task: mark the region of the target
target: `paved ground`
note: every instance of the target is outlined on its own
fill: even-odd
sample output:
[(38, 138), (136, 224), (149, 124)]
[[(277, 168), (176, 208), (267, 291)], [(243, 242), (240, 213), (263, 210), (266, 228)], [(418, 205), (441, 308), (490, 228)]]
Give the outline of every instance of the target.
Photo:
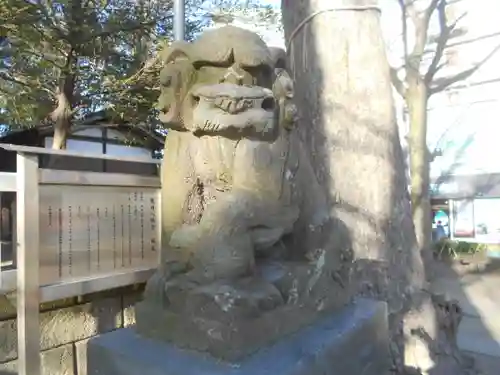
[[(436, 265), (436, 271), (439, 276), (435, 281), (433, 287), (436, 292), (444, 293), (451, 298), (457, 299), (464, 310), (464, 317), (460, 326), (458, 341), (459, 347), (475, 358), (478, 366), (485, 375), (500, 375), (500, 259), (490, 259), (481, 255), (475, 256), (463, 257), (458, 261), (448, 263), (439, 261)], [(2, 258), (9, 258), (10, 248), (3, 245)]]
[(458, 300), (464, 311), (464, 317), (460, 326), (458, 340), (459, 347), (475, 357), (479, 367), (483, 369), (484, 375), (500, 375), (500, 260), (491, 259), (481, 256), (465, 257), (460, 261), (440, 266), (439, 277), (434, 283), (434, 289), (439, 292), (444, 293), (450, 297)]

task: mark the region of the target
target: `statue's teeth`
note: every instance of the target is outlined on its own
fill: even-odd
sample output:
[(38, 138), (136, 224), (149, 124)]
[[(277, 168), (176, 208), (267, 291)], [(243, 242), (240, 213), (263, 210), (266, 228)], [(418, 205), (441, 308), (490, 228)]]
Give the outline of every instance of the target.
[(242, 99), (237, 102), (236, 107), (237, 110), (240, 111), (244, 110), (248, 108), (247, 101), (248, 100)]
[(221, 97), (216, 97), (214, 101), (214, 104), (219, 107), (222, 108), (223, 104), (223, 98)]

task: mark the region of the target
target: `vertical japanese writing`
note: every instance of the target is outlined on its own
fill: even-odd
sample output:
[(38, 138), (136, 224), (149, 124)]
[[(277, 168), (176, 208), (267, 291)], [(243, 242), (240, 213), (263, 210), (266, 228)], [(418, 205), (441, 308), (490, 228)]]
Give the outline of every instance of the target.
[(72, 207), (70, 204), (68, 207), (68, 269), (69, 275), (72, 275), (73, 267), (72, 269), (73, 263), (73, 227), (72, 229), (73, 219)]
[(58, 271), (60, 279), (62, 276), (63, 254), (62, 253), (62, 236), (63, 238), (62, 231), (62, 210), (60, 207), (58, 210)]
[(113, 246), (113, 268), (116, 269), (116, 260), (117, 256), (116, 251), (116, 237), (117, 233), (116, 218), (116, 208), (117, 207), (113, 206), (112, 213), (112, 238)]
[[(107, 236), (111, 236), (111, 240), (113, 239), (113, 235), (112, 230), (110, 232), (109, 223), (109, 211), (108, 207), (105, 207), (104, 212), (105, 222), (106, 224), (104, 232), (105, 234), (105, 250), (106, 248), (105, 253), (106, 261), (108, 256), (107, 252), (109, 251), (109, 237)], [(106, 268), (109, 267), (107, 264)], [(114, 251), (113, 248), (112, 251)]]
[(52, 217), (53, 215), (52, 206), (49, 206), (48, 209), (48, 226), (51, 227), (52, 225)]
[(91, 215), (90, 206), (87, 206), (87, 216), (86, 214), (87, 222), (87, 263), (89, 272), (90, 274), (91, 268), (91, 219)]
[(130, 266), (132, 263), (132, 207), (131, 202), (132, 204), (132, 199), (131, 195), (129, 195), (128, 200), (128, 216), (127, 214), (128, 222), (128, 262)]
[(150, 198), (150, 206), (151, 214), (150, 218), (151, 238), (151, 250), (152, 252), (156, 252), (156, 245), (157, 247), (156, 240), (156, 213), (155, 202), (155, 198)]
[(133, 201), (134, 207), (134, 220), (137, 220), (139, 217), (139, 208), (138, 206), (139, 196), (137, 192), (134, 192), (134, 197)]
[(144, 259), (144, 195), (142, 191), (139, 196), (140, 204), (140, 231), (141, 255), (141, 259)]
[(124, 210), (124, 206), (123, 204), (119, 207), (121, 207), (121, 266), (124, 267), (124, 250), (125, 252), (124, 246), (125, 248), (124, 240), (125, 232), (124, 228), (125, 220)]
[(97, 221), (96, 224), (96, 234), (97, 238), (96, 241), (97, 263), (97, 268), (99, 271), (100, 267), (100, 210), (98, 207), (96, 210)]

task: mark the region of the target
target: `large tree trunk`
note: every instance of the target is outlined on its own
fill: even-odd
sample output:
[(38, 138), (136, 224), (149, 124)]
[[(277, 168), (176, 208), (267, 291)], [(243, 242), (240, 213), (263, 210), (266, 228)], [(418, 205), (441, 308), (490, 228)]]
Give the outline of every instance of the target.
[(71, 129), (73, 112), (74, 96), (76, 77), (76, 64), (77, 60), (76, 56), (80, 48), (81, 29), (83, 21), (84, 6), (81, 0), (73, 0), (68, 3), (68, 8), (65, 14), (68, 27), (68, 40), (71, 47), (67, 53), (65, 65), (61, 72), (57, 93), (57, 106), (51, 115), (54, 125), (53, 149), (66, 149), (67, 145), (67, 139)]
[(420, 248), (424, 251), (429, 251), (431, 244), (431, 233), (432, 229), (431, 222), (431, 211), (429, 191), (430, 177), (430, 162), (426, 139), (427, 131), (427, 106), (428, 98), (426, 86), (421, 77), (413, 77), (408, 79), (409, 87), (406, 93), (406, 101), (409, 113), (410, 121), (410, 134), (409, 138), (410, 162), (411, 194), (412, 213), (416, 236)]
[[(400, 301), (408, 285), (422, 286), (424, 282), (423, 265), (416, 244), (405, 177), (404, 163), (394, 111), (389, 69), (385, 52), (385, 45), (380, 32), (379, 13), (375, 10), (326, 12), (317, 16), (304, 26), (291, 43), (290, 62), (296, 84), (296, 95), (306, 143), (312, 155), (316, 173), (330, 197), (333, 212), (350, 230), (356, 259), (364, 259), (366, 264), (384, 262), (394, 267), (390, 283), (381, 287), (392, 289), (389, 298)], [(350, 3), (346, 0), (305, 0), (289, 2), (283, 13), (286, 36), (288, 40), (292, 30), (309, 15), (321, 9)], [(373, 1), (351, 0), (356, 5), (377, 3)]]
[[(358, 294), (386, 300), (389, 306), (392, 341), (391, 352), (396, 372), (401, 373), (420, 367), (423, 371), (441, 371), (433, 345), (441, 349), (450, 347), (438, 332), (436, 321), (441, 323), (442, 311), (436, 308), (427, 292), (424, 264), (415, 237), (402, 153), (394, 111), (389, 68), (385, 52), (385, 46), (381, 33), (379, 12), (375, 9), (331, 11), (334, 6), (377, 6), (377, 0), (282, 0), (283, 20), (291, 68), (296, 85), (295, 94), (299, 109), (304, 140), (311, 153), (316, 173), (330, 199), (332, 213), (342, 221), (349, 233), (338, 238), (350, 238), (353, 244), (335, 244), (335, 246), (352, 246), (356, 259), (355, 288)], [(453, 375), (462, 373), (455, 366), (455, 359), (445, 360)], [(440, 375), (448, 372), (432, 372)], [(317, 14), (304, 23), (312, 14)]]
[(52, 113), (51, 117), (54, 123), (54, 134), (52, 148), (55, 149), (66, 149), (68, 136), (70, 132), (72, 120), (72, 113), (73, 109), (72, 106), (74, 95), (74, 83), (75, 79), (74, 75), (66, 75), (61, 81), (57, 94), (57, 106)]

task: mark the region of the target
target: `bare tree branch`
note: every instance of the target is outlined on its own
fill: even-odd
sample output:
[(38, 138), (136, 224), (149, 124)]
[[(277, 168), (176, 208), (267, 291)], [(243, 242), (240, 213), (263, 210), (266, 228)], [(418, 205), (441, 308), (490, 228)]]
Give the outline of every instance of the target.
[(421, 15), (415, 7), (415, 1), (409, 0), (400, 0), (399, 2), (402, 7), (403, 11), (405, 11), (411, 19), (415, 28), (415, 45), (409, 57), (409, 63), (420, 63), (427, 41), (428, 28), (431, 16), (438, 6), (439, 1), (447, 2), (444, 0), (431, 0), (429, 5)]
[(440, 92), (444, 90), (451, 85), (459, 81), (464, 80), (468, 78), (473, 74), (500, 50), (500, 45), (498, 45), (487, 55), (478, 63), (471, 68), (450, 77), (444, 78), (436, 82), (434, 86), (429, 87), (428, 94), (429, 96), (435, 93)]
[(468, 13), (464, 13), (460, 16), (449, 26), (447, 20), (446, 11), (447, 1), (441, 0), (437, 6), (438, 15), (440, 31), (437, 41), (436, 51), (435, 52), (431, 63), (425, 75), (425, 80), (426, 84), (430, 84), (432, 81), (435, 75), (445, 64), (440, 64), (442, 58), (448, 42), (450, 38), (452, 32), (460, 21)]
[(399, 4), (401, 8), (401, 15), (402, 29), (402, 33), (404, 52), (404, 58), (406, 62), (406, 60), (408, 56), (408, 36), (407, 25), (408, 27), (407, 18), (407, 13), (406, 4), (405, 0), (398, 0)]
[(439, 23), (440, 33), (437, 42), (436, 50), (433, 57), (432, 61), (425, 75), (425, 82), (430, 83), (437, 71), (438, 65), (442, 57), (447, 43), (449, 39), (450, 30), (447, 25), (446, 8), (446, 1), (441, 1), (437, 7)]
[[(447, 65), (447, 64), (446, 60), (445, 62), (439, 64), (435, 69), (435, 75), (438, 72)], [(428, 86), (432, 81), (432, 80), (428, 82)]]
[(406, 89), (404, 85), (404, 82), (398, 77), (397, 73), (397, 69), (396, 69), (392, 67), (390, 69), (391, 80), (394, 87), (399, 94), (404, 98), (406, 97)]

